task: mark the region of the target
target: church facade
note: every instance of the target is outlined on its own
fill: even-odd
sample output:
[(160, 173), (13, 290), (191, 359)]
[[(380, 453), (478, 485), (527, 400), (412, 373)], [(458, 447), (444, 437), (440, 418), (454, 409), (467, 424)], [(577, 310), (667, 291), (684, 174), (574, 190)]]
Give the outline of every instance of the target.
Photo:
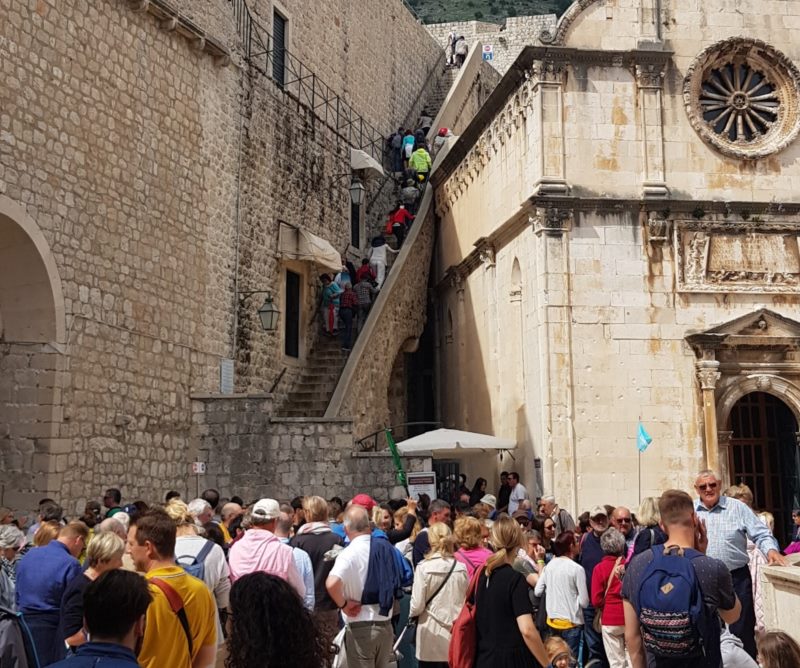
[[(800, 1), (579, 0), (515, 60), (487, 103), (452, 148), (434, 179), (439, 228), (434, 269), (438, 390), (442, 419), (448, 425), (517, 439), (515, 461), (489, 458), (465, 465), (470, 478), (487, 469), (518, 470), (531, 493), (554, 493), (562, 505), (577, 512), (597, 503), (629, 504), (669, 487), (690, 488), (698, 469), (718, 469), (726, 482), (745, 482), (754, 490), (757, 506), (774, 512), (778, 534), (784, 535), (800, 496), (797, 442), (800, 413), (800, 146)], [(640, 457), (636, 443), (639, 422), (654, 440)]]

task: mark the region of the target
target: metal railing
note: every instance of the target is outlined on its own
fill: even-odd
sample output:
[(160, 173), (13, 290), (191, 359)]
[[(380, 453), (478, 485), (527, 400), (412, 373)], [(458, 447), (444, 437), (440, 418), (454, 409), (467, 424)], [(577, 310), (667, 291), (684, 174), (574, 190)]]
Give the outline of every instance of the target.
[[(364, 437), (356, 442), (356, 452), (377, 452), (388, 448), (388, 444), (386, 440), (386, 430), (391, 431), (396, 442), (409, 437), (411, 435), (417, 435), (443, 426), (441, 422), (421, 421), (415, 422), (407, 422), (382, 428)], [(412, 427), (425, 427), (427, 428), (417, 430)], [(378, 447), (380, 441), (383, 447)]]
[(365, 151), (379, 162), (383, 163), (385, 136), (367, 121), (348, 103), (285, 47), (276, 47), (272, 36), (255, 18), (244, 0), (228, 0), (233, 8), (234, 16), (247, 62), (264, 77), (270, 79), (286, 93), (308, 108), (338, 136), (350, 146)]

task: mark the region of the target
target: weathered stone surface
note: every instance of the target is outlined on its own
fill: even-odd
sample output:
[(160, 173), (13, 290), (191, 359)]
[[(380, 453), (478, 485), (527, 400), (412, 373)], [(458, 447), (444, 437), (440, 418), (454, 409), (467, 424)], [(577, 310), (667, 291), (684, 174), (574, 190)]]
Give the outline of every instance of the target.
[[(0, 195), (22, 207), (42, 237), (37, 249), (53, 271), (62, 306), (49, 305), (52, 330), (35, 337), (16, 336), (25, 318), (0, 299), (0, 483), (4, 491), (60, 498), (72, 514), (109, 484), (122, 488), (124, 498), (158, 498), (168, 488), (185, 489), (192, 452), (188, 439), (194, 420), (189, 393), (219, 391), (220, 359), (236, 357), (236, 390), (251, 393), (268, 391), (283, 368), (288, 368), (275, 392), (284, 396), (300, 372), (316, 332), (317, 269), (305, 262), (283, 264), (277, 254), (278, 220), (302, 225), (344, 251), (350, 238), (347, 180), (350, 133), (309, 112), (310, 103), (246, 65), (232, 7), (227, 0), (179, 0), (169, 3), (197, 28), (232, 52), (230, 66), (202, 51), (178, 31), (165, 31), (151, 13), (135, 11), (123, 0), (102, 2), (41, 0), (4, 6), (0, 27)], [(289, 21), (289, 50), (380, 133), (388, 133), (409, 114), (419, 114), (420, 91), (429, 86), (442, 51), (398, 0), (368, 4), (339, 0), (309, 3), (292, 0), (280, 4)], [(285, 314), (283, 285), (287, 266), (302, 274), (301, 359), (284, 357), (282, 332), (264, 333), (257, 322), (255, 298), (236, 305), (233, 291), (269, 289)], [(233, 439), (240, 434), (220, 420), (205, 424), (204, 438)], [(17, 233), (20, 222), (0, 215), (0, 240)], [(272, 4), (253, 0), (252, 7), (269, 30)], [(0, 267), (0, 287), (14, 286), (8, 262)], [(42, 302), (37, 284), (22, 296), (35, 308)], [(32, 452), (51, 438), (61, 444), (51, 455), (44, 445), (35, 464)], [(239, 419), (251, 423), (253, 410)]]

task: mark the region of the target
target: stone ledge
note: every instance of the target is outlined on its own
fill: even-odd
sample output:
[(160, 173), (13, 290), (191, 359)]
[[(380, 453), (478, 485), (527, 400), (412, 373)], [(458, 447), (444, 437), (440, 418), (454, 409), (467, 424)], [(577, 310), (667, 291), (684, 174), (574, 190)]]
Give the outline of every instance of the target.
[(209, 393), (195, 393), (190, 395), (190, 399), (199, 401), (222, 400), (265, 400), (274, 398), (274, 395), (270, 393), (254, 393), (250, 394), (244, 393), (231, 394)]
[(188, 40), (196, 50), (204, 52), (214, 57), (217, 63), (223, 66), (229, 65), (231, 61), (230, 51), (217, 40), (207, 34), (189, 19), (181, 14), (164, 0), (126, 0), (128, 5), (135, 11), (148, 12), (158, 20), (160, 29), (167, 31), (176, 31)]
[(348, 424), (353, 422), (353, 420), (348, 418), (337, 418), (315, 417), (306, 418), (290, 417), (273, 417), (268, 420), (272, 423), (283, 423), (306, 424)]

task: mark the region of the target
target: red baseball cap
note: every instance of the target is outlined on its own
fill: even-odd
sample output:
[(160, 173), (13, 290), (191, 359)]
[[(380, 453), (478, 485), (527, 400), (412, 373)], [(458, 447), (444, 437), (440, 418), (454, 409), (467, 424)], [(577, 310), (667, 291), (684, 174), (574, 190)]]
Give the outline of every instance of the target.
[(360, 506), (366, 509), (369, 514), (372, 510), (378, 503), (367, 494), (358, 494), (352, 499), (350, 503), (354, 505)]

